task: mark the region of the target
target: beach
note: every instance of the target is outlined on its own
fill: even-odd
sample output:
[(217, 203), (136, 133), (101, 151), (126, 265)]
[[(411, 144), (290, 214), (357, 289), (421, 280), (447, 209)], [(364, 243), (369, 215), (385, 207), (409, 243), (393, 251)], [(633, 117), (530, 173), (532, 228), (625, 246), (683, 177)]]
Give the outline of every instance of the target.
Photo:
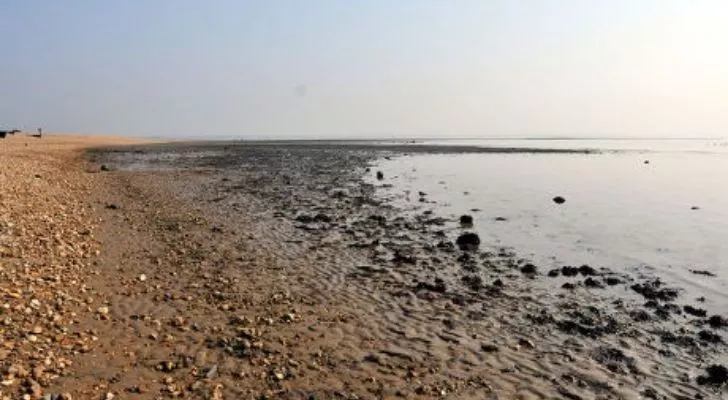
[[(475, 211), (475, 226), (436, 207), (408, 208), (391, 193), (402, 188), (386, 163), (411, 154), (499, 154), (498, 150), (468, 147), (379, 145), (335, 143), (215, 142), (148, 144), (115, 138), (48, 137), (41, 140), (17, 137), (0, 142), (0, 156), (3, 162), (0, 243), (2, 251), (3, 341), (2, 397), (11, 398), (138, 398), (269, 399), (520, 398), (719, 398), (725, 378), (725, 320), (718, 310), (708, 309), (659, 276), (579, 263), (557, 267), (525, 258), (518, 248), (497, 249), (482, 232), (478, 241), (465, 234), (483, 229)], [(412, 202), (429, 205), (431, 195), (408, 188)], [(531, 154), (549, 151), (508, 147), (501, 152)], [(592, 152), (562, 148), (552, 153), (586, 156)]]

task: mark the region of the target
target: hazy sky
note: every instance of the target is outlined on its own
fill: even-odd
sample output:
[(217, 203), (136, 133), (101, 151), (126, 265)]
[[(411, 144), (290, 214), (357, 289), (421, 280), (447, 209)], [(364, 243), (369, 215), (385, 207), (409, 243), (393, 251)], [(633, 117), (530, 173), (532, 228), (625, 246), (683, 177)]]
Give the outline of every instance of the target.
[(162, 136), (322, 137), (469, 136), (728, 136), (728, 0), (684, 0), (503, 0), (331, 0), (252, 1), (234, 0), (63, 0), (0, 0), (0, 126), (55, 131)]

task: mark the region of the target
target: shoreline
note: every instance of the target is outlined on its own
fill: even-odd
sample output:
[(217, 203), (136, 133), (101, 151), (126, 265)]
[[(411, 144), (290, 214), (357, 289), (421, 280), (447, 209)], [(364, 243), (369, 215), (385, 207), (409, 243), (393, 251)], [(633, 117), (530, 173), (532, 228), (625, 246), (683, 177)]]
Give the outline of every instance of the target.
[[(517, 255), (462, 252), (445, 244), (461, 231), (456, 222), (425, 214), (407, 218), (377, 196), (377, 186), (361, 181), (368, 165), (383, 154), (372, 148), (277, 146), (262, 145), (228, 149), (220, 153), (160, 160), (175, 167), (164, 169), (160, 163), (124, 170), (135, 157), (154, 158), (158, 148), (183, 152), (196, 148), (189, 144), (166, 144), (159, 147), (135, 146), (122, 150), (88, 152), (93, 163), (84, 167), (89, 190), (73, 190), (66, 205), (80, 198), (91, 213), (83, 217), (99, 226), (91, 228), (100, 254), (80, 270), (87, 285), (68, 302), (76, 314), (69, 333), (87, 341), (70, 355), (73, 370), (47, 382), (44, 393), (71, 391), (75, 398), (100, 398), (110, 392), (122, 397), (255, 398), (412, 398), (589, 397), (601, 395), (624, 397), (716, 395), (715, 389), (695, 383), (710, 352), (722, 351), (722, 345), (703, 345), (686, 332), (666, 330), (673, 336), (650, 332), (663, 326), (660, 320), (635, 322), (630, 304), (611, 306), (599, 303), (600, 292), (587, 290), (542, 293), (530, 282), (545, 279), (546, 271), (525, 274)], [(609, 278), (609, 273), (578, 270), (574, 284)], [(658, 300), (657, 309), (672, 316), (671, 302)], [(71, 173), (78, 174), (83, 162), (77, 159), (68, 161)], [(659, 294), (672, 288), (652, 287)], [(112, 171), (98, 172), (102, 163)], [(11, 389), (28, 387), (20, 382)]]

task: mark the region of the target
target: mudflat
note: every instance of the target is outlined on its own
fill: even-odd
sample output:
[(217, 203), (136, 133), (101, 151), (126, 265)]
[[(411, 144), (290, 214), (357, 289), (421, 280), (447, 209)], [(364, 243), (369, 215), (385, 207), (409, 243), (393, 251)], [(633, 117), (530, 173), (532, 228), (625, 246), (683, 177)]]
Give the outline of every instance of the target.
[[(431, 213), (405, 214), (376, 193), (388, 180), (369, 167), (378, 157), (393, 157), (406, 149), (344, 144), (246, 143), (138, 145), (111, 141), (68, 142), (11, 138), (2, 145), (2, 245), (3, 344), (2, 394), (7, 397), (104, 398), (304, 399), (425, 398), (708, 398), (718, 396), (726, 377), (718, 362), (725, 354), (723, 316), (703, 314), (698, 306), (683, 309), (678, 305), (679, 291), (656, 280), (620, 275), (586, 266), (545, 271), (510, 252), (484, 253), (461, 224)], [(541, 283), (551, 274), (567, 279), (566, 289), (548, 290)], [(605, 301), (600, 289), (623, 287), (624, 299)]]

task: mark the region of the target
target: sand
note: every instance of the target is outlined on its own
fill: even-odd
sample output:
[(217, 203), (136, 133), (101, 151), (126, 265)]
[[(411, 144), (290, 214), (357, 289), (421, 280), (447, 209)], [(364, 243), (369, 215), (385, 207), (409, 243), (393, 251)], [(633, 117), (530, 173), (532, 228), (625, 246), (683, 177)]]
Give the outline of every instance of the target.
[[(120, 148), (83, 157), (84, 148), (133, 143), (116, 139), (51, 138), (42, 140), (11, 137), (0, 144), (3, 164), (0, 245), (3, 254), (0, 289), (7, 306), (0, 317), (12, 322), (0, 325), (3, 335), (2, 394), (8, 398), (66, 393), (77, 399), (121, 398), (290, 399), (439, 398), (616, 398), (717, 396), (720, 389), (695, 383), (709, 352), (723, 352), (723, 346), (700, 344), (683, 348), (652, 341), (655, 324), (631, 327), (630, 311), (599, 306), (598, 295), (586, 290), (545, 294), (536, 290), (514, 255), (484, 255), (434, 247), (437, 232), (452, 223), (430, 215), (407, 217), (376, 197), (376, 185), (361, 182), (367, 163), (383, 154), (363, 147), (349, 152), (333, 146), (302, 148), (261, 144), (247, 149), (208, 145)], [(614, 320), (620, 331), (593, 337), (557, 328), (579, 316), (576, 331)], [(592, 300), (598, 308), (585, 310)]]

